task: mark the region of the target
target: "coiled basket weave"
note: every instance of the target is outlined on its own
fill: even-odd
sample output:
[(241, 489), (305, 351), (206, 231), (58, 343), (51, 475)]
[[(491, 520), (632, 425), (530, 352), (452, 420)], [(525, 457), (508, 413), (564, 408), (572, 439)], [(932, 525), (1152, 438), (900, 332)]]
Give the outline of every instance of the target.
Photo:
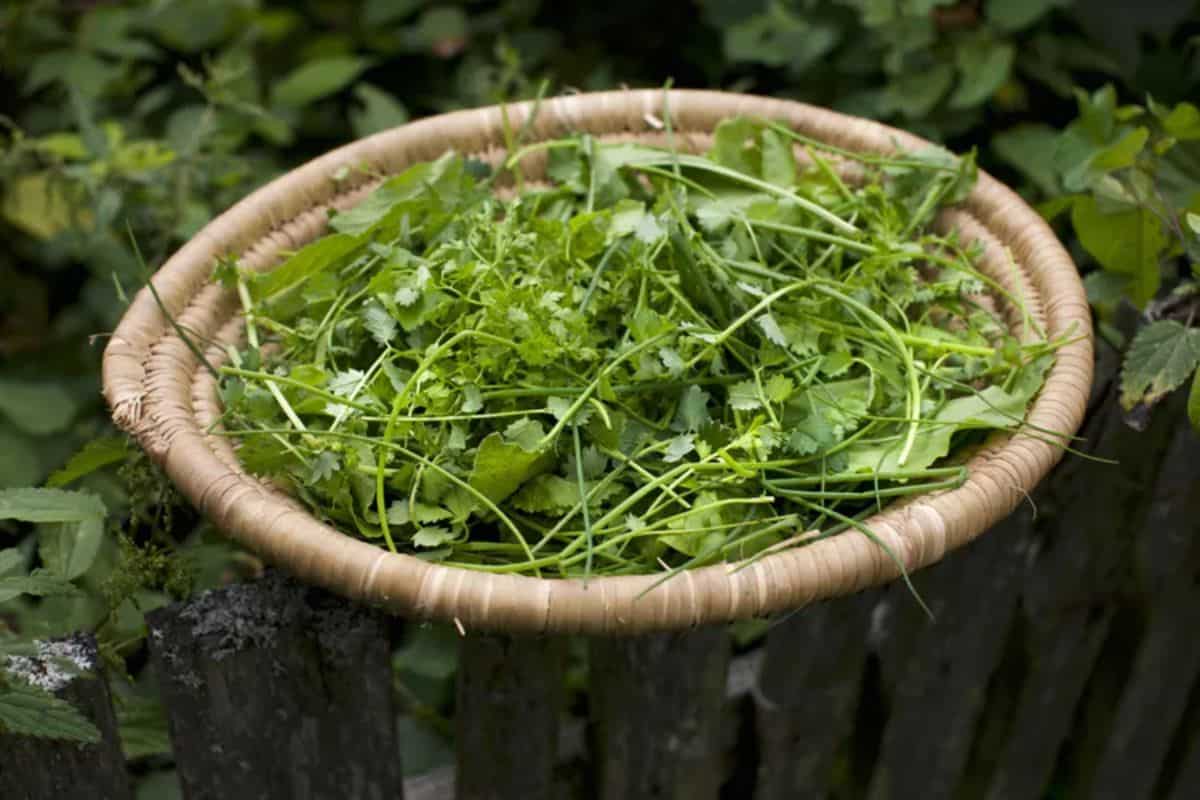
[[(230, 440), (207, 433), (220, 413), (216, 383), (145, 288), (132, 302), (103, 354), (104, 391), (117, 424), (134, 435), (188, 498), (228, 535), (301, 579), (406, 616), (452, 620), (469, 629), (600, 634), (623, 634), (683, 628), (797, 608), (819, 598), (845, 594), (898, 577), (899, 569), (880, 545), (855, 531), (780, 550), (743, 567), (727, 563), (684, 572), (652, 588), (658, 575), (547, 580), (451, 568), (391, 552), (325, 525), (291, 498), (243, 471)], [(716, 92), (647, 90), (581, 94), (527, 104), (462, 111), (415, 122), (353, 143), (305, 164), (257, 191), (212, 222), (164, 264), (152, 280), (167, 311), (197, 342), (236, 343), (244, 333), (235, 294), (209, 280), (217, 257), (236, 255), (245, 267), (264, 270), (324, 232), (329, 208), (345, 209), (363, 199), (384, 177), (453, 149), (495, 164), (502, 158), (504, 121), (514, 131), (533, 113), (526, 142), (586, 131), (600, 137), (665, 142), (663, 119), (670, 113), (676, 147), (704, 151), (714, 127), (724, 118), (744, 114), (780, 120), (811, 137), (855, 151), (921, 150), (930, 143), (896, 129), (795, 102)], [(982, 269), (1022, 298), (1051, 338), (1069, 337), (1028, 415), (1029, 433), (997, 436), (970, 458), (968, 481), (958, 489), (906, 499), (865, 522), (911, 572), (929, 564), (980, 534), (1011, 511), (1058, 460), (1063, 451), (1038, 430), (1073, 434), (1081, 423), (1092, 377), (1092, 346), (1089, 308), (1075, 266), (1044, 221), (1008, 188), (983, 173), (964, 206), (944, 213), (938, 222), (985, 246)], [(210, 362), (221, 363), (224, 350), (214, 343), (206, 354)], [(530, 157), (524, 167), (534, 178), (545, 162)]]

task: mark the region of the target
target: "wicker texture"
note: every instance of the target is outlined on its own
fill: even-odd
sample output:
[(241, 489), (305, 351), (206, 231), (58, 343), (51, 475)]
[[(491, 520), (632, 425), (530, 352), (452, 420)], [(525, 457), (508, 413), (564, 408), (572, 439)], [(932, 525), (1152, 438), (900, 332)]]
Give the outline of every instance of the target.
[[(305, 580), (407, 616), (457, 621), (468, 628), (529, 632), (624, 634), (681, 628), (801, 607), (819, 598), (845, 594), (898, 577), (898, 568), (878, 545), (853, 532), (778, 551), (743, 568), (725, 564), (687, 571), (647, 592), (658, 576), (604, 577), (587, 581), (486, 574), (398, 555), (324, 525), (288, 496), (242, 471), (229, 440), (205, 432), (220, 413), (215, 382), (170, 325), (147, 288), (135, 298), (106, 348), (103, 367), (104, 391), (118, 425), (132, 433), (190, 500), (232, 538)], [(452, 149), (494, 162), (502, 153), (503, 112), (493, 107), (437, 116), (375, 135), (317, 158), (259, 190), (216, 219), (167, 261), (152, 280), (164, 304), (178, 324), (202, 340), (236, 343), (243, 332), (235, 295), (208, 281), (217, 256), (238, 255), (243, 266), (268, 270), (286, 254), (323, 233), (329, 208), (345, 208), (361, 200), (383, 177)], [(983, 173), (965, 206), (943, 214), (941, 222), (986, 245), (983, 269), (1022, 295), (1053, 338), (1071, 334), (1027, 418), (1032, 427), (1073, 435), (1081, 423), (1092, 379), (1091, 315), (1074, 264), (1043, 220), (1007, 187)], [(926, 141), (886, 126), (794, 102), (713, 92), (649, 90), (573, 95), (543, 102), (528, 134), (533, 141), (585, 130), (602, 137), (661, 141), (660, 122), (668, 104), (679, 146), (702, 150), (719, 120), (741, 113), (783, 120), (804, 134), (852, 150), (881, 152), (926, 147)], [(866, 522), (911, 571), (935, 562), (1010, 513), (1062, 455), (1042, 434), (1000, 435), (970, 459), (968, 480), (960, 488), (892, 505)], [(508, 107), (509, 125), (518, 128), (533, 110), (532, 103)], [(216, 364), (224, 358), (216, 344), (206, 355)]]

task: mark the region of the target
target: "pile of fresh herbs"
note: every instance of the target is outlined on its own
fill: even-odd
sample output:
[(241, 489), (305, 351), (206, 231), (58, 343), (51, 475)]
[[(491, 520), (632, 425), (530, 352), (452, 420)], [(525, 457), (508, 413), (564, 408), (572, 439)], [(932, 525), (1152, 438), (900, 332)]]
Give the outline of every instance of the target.
[[(804, 531), (867, 530), (859, 520), (895, 497), (956, 487), (966, 470), (942, 459), (982, 430), (1019, 426), (1053, 356), (1023, 304), (976, 268), (979, 253), (930, 227), (940, 208), (964, 199), (975, 181), (974, 162), (939, 150), (891, 157), (857, 155), (827, 147), (771, 122), (736, 117), (719, 125), (707, 156), (579, 136), (527, 145), (496, 168), (452, 153), (389, 179), (355, 208), (331, 216), (330, 232), (262, 275), (224, 261), (216, 274), (242, 297), (248, 343), (222, 367), (223, 431), (240, 442), (240, 457), (250, 470), (283, 481), (322, 518), (399, 551), (478, 569), (554, 576), (643, 573), (751, 557)], [(998, 309), (1006, 305), (1021, 312), (1035, 344), (1017, 342)], [(520, 165), (535, 152), (548, 158), (547, 181), (527, 185)], [(853, 161), (862, 175), (851, 182), (840, 177), (837, 164)]]

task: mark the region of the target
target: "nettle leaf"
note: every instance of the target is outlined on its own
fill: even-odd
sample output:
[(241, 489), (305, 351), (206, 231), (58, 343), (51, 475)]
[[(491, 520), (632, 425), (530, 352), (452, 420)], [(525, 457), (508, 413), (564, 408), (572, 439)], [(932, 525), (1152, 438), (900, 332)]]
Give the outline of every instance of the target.
[(1161, 320), (1143, 327), (1134, 338), (1126, 355), (1121, 376), (1121, 404), (1128, 410), (1139, 404), (1153, 405), (1169, 392), (1182, 385), (1200, 365), (1200, 329), (1189, 328), (1174, 320)]
[(71, 704), (45, 691), (26, 685), (12, 682), (0, 689), (0, 728), (11, 734), (65, 740), (94, 745), (100, 741), (100, 733), (96, 726)]
[(1095, 199), (1089, 196), (1083, 196), (1076, 199), (1072, 208), (1072, 223), (1081, 244), (1105, 269), (1128, 277), (1128, 292), (1131, 299), (1140, 309), (1156, 295), (1161, 281), (1159, 261), (1165, 254), (1169, 240), (1158, 217), (1148, 209), (1143, 208), (1107, 213), (1101, 211)]

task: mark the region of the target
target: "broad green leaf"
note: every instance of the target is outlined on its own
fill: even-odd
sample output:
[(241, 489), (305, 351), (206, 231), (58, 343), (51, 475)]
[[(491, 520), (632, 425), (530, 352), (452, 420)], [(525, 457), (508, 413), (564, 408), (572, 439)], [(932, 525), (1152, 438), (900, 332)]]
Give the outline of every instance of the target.
[(0, 489), (0, 519), (13, 519), (29, 522), (81, 522), (106, 516), (106, 509), (99, 497), (89, 493), (48, 488)]
[(1134, 338), (1126, 355), (1121, 376), (1121, 404), (1128, 410), (1139, 404), (1153, 405), (1169, 392), (1183, 384), (1200, 365), (1200, 329), (1190, 328), (1175, 320), (1159, 320), (1141, 329)]
[(1143, 150), (1151, 134), (1146, 127), (1138, 127), (1128, 132), (1120, 139), (1094, 156), (1089, 165), (1091, 169), (1102, 171), (1109, 171), (1128, 167), (1134, 164), (1139, 153)]
[(34, 436), (60, 432), (68, 427), (78, 410), (74, 396), (60, 385), (52, 383), (39, 383), (0, 378), (0, 413), (6, 416), (19, 429)]
[(355, 237), (345, 234), (333, 234), (309, 243), (271, 271), (255, 277), (250, 286), (252, 294), (257, 301), (266, 301), (305, 282), (322, 271), (341, 265), (342, 259), (360, 244)]
[(309, 62), (295, 69), (276, 84), (272, 92), (272, 105), (289, 108), (300, 108), (329, 95), (336, 93), (350, 84), (372, 64), (369, 59), (353, 56), (335, 56)]
[(40, 559), (48, 571), (72, 581), (83, 575), (94, 563), (104, 539), (104, 517), (92, 517), (82, 521), (70, 523), (47, 523), (40, 526), (38, 531)]
[(124, 461), (128, 454), (128, 439), (123, 436), (107, 436), (91, 440), (83, 448), (73, 455), (64, 466), (50, 475), (46, 482), (47, 487), (60, 488), (105, 467)]
[(926, 468), (949, 453), (953, 435), (959, 431), (978, 428), (999, 428), (1012, 427), (1024, 418), (1030, 397), (1007, 393), (999, 386), (990, 386), (980, 393), (951, 400), (933, 415), (928, 426), (923, 429), (903, 466), (899, 462), (901, 448), (899, 440), (880, 447), (876, 445), (851, 446), (848, 451), (848, 471), (868, 473), (874, 471), (898, 472), (905, 470), (919, 471)]
[(93, 744), (100, 742), (100, 733), (96, 726), (71, 704), (44, 691), (15, 683), (10, 683), (0, 689), (0, 728), (11, 734), (72, 741)]
[(37, 597), (75, 594), (78, 590), (76, 586), (64, 577), (51, 574), (44, 570), (36, 570), (28, 575), (20, 575), (0, 578), (0, 604), (21, 595), (39, 596)]
[(992, 137), (991, 144), (994, 153), (1025, 176), (1045, 195), (1055, 195), (1061, 190), (1055, 163), (1055, 154), (1059, 132), (1049, 125), (1028, 123), (1015, 126)]
[(910, 72), (900, 77), (892, 79), (885, 88), (883, 99), (883, 112), (889, 114), (900, 114), (910, 119), (925, 117), (945, 96), (954, 82), (955, 70), (953, 66), (947, 63), (938, 63), (928, 69)]
[(1009, 77), (1015, 53), (1014, 45), (1006, 43), (983, 43), (964, 41), (957, 50), (957, 62), (960, 75), (958, 85), (948, 101), (950, 107), (960, 109), (973, 107), (987, 100)]
[(499, 433), (493, 432), (484, 438), (477, 452), (468, 483), (491, 501), (498, 502), (508, 497), (529, 479), (550, 469), (554, 463), (553, 451), (530, 452), (518, 445), (506, 443)]
[(1140, 309), (1157, 293), (1161, 279), (1159, 261), (1165, 253), (1169, 240), (1158, 218), (1148, 209), (1104, 213), (1098, 208), (1096, 200), (1088, 195), (1077, 199), (1072, 208), (1072, 223), (1082, 246), (1106, 269), (1130, 277), (1129, 292), (1130, 298)]
[(137, 759), (153, 756), (170, 754), (170, 744), (165, 714), (162, 705), (156, 700), (137, 697), (124, 697), (115, 710), (123, 753), (127, 759)]
[(355, 136), (360, 138), (402, 125), (409, 120), (409, 113), (402, 103), (383, 90), (369, 83), (362, 83), (355, 88), (354, 95), (359, 104), (350, 113), (351, 123)]
[(551, 474), (542, 474), (525, 483), (512, 499), (513, 506), (528, 513), (561, 513), (570, 509), (580, 501), (579, 483), (574, 480), (568, 480), (560, 476)]
[(1163, 127), (1167, 134), (1179, 141), (1191, 141), (1200, 140), (1200, 110), (1197, 106), (1187, 102), (1181, 102), (1171, 109), (1162, 120)]

